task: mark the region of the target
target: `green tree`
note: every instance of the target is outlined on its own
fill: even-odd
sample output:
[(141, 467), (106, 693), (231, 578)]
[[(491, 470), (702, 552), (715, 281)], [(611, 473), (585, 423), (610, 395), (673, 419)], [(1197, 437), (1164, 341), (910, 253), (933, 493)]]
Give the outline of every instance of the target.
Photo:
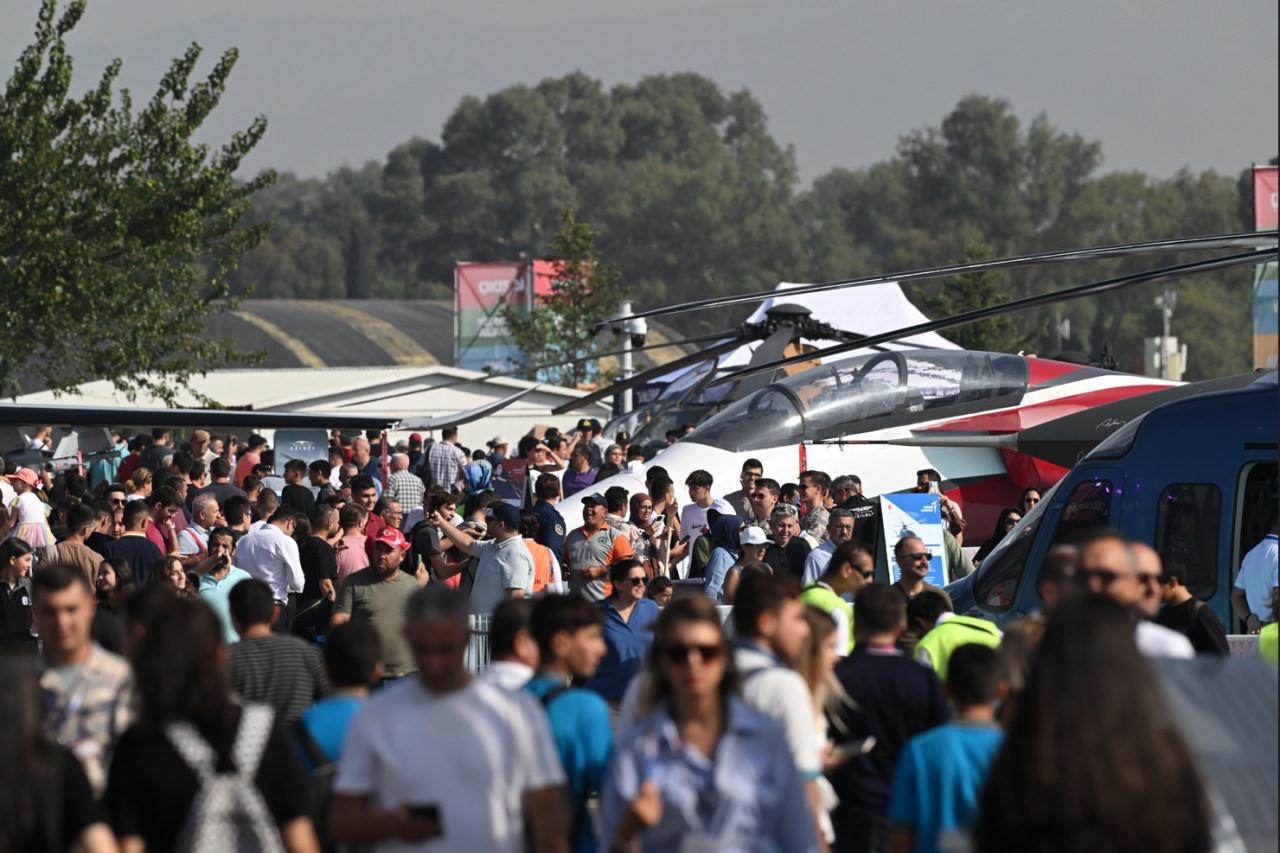
[[(1006, 302), (1015, 297), (1002, 283), (999, 273), (989, 270), (962, 274), (942, 286), (937, 293), (924, 299), (925, 306), (935, 317), (945, 317)], [(1021, 331), (1015, 316), (1003, 315), (950, 329), (946, 333), (948, 338), (965, 349), (984, 351), (1018, 353), (1033, 343), (1035, 337)], [(989, 247), (975, 242), (967, 247), (962, 263), (972, 263), (991, 259), (993, 255)]]
[(122, 63), (113, 61), (93, 88), (78, 99), (69, 95), (74, 67), (64, 39), (85, 13), (85, 0), (72, 2), (59, 12), (57, 0), (43, 0), (33, 43), (21, 54), (0, 103), (0, 308), (9, 324), (0, 340), (0, 393), (20, 394), (22, 377), (33, 375), (53, 390), (65, 390), (87, 380), (106, 379), (130, 395), (142, 388), (172, 403), (193, 375), (242, 357), (229, 342), (204, 339), (202, 319), (236, 306), (227, 277), (242, 255), (262, 239), (265, 227), (241, 224), (252, 194), (272, 181), (270, 172), (242, 184), (233, 175), (266, 129), (262, 116), (215, 152), (190, 140), (220, 100), (238, 53), (233, 49), (224, 53), (204, 82), (191, 83), (201, 48), (194, 44), (172, 63), (150, 102), (136, 114), (128, 90), (112, 93)]
[[(507, 308), (502, 311), (509, 333), (529, 361), (550, 362), (579, 358), (596, 351), (594, 326), (615, 311), (621, 294), (617, 272), (597, 259), (595, 246), (598, 235), (591, 226), (578, 220), (571, 209), (566, 208), (561, 215), (562, 226), (549, 245), (549, 254), (556, 264), (550, 293), (539, 297), (535, 309), (527, 313)], [(601, 378), (597, 363), (592, 360), (539, 371), (529, 369), (529, 378), (543, 378), (570, 388)]]

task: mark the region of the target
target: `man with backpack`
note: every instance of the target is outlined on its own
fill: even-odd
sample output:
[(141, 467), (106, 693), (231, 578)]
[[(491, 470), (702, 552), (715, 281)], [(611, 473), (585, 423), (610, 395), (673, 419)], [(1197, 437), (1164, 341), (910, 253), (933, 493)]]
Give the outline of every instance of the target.
[(597, 849), (598, 844), (587, 809), (587, 800), (597, 796), (613, 747), (609, 708), (601, 696), (593, 691), (569, 686), (573, 680), (584, 681), (593, 675), (606, 651), (600, 608), (580, 596), (551, 595), (538, 600), (533, 609), (531, 627), (540, 655), (540, 670), (524, 689), (539, 699), (549, 718), (554, 741), (567, 777), (573, 809), (571, 817), (572, 849), (581, 853)]

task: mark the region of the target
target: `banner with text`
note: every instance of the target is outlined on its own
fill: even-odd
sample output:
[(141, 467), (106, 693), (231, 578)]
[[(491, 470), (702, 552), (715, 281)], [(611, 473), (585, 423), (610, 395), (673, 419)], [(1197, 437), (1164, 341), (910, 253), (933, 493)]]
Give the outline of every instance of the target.
[(897, 542), (906, 535), (915, 535), (923, 541), (925, 549), (932, 555), (925, 581), (940, 587), (950, 583), (949, 569), (946, 565), (940, 502), (937, 493), (911, 493), (882, 494), (879, 498), (881, 508), (882, 539), (889, 572), (890, 582), (897, 582), (900, 577), (900, 571), (894, 556), (894, 548)]
[[(1278, 282), (1277, 265), (1275, 261), (1257, 266), (1252, 297), (1252, 309), (1254, 333), (1254, 369), (1269, 369), (1277, 367), (1280, 350), (1280, 322), (1278, 318)], [(1254, 166), (1254, 202), (1256, 231), (1277, 229), (1278, 216), (1277, 209), (1278, 166)]]

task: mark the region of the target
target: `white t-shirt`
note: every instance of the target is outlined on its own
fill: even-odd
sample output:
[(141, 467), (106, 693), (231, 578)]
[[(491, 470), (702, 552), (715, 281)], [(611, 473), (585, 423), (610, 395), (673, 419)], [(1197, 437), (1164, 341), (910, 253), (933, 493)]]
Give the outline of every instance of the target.
[(1136, 644), (1140, 652), (1146, 657), (1159, 658), (1191, 659), (1195, 657), (1195, 651), (1190, 641), (1184, 634), (1146, 620), (1140, 620), (1136, 627)]
[(1278, 574), (1277, 566), (1280, 543), (1276, 534), (1268, 534), (1244, 556), (1234, 587), (1244, 590), (1249, 609), (1264, 622), (1271, 621), (1274, 617), (1270, 610), (1269, 603), (1272, 589), (1277, 586)]
[(409, 677), (372, 695), (361, 707), (350, 724), (335, 785), (338, 794), (371, 795), (377, 808), (433, 804), (438, 805), (445, 837), (423, 842), (385, 841), (376, 846), (385, 853), (442, 849), (476, 852), (525, 850), (522, 798), (525, 792), (565, 784), (566, 778), (553, 742), (546, 715), (532, 697), (474, 679), (464, 688), (440, 696), (429, 692), (416, 677)]
[(681, 537), (689, 536), (689, 549), (687, 554), (680, 562), (677, 567), (680, 577), (686, 577), (689, 571), (694, 545), (699, 537), (709, 533), (707, 514), (709, 509), (714, 509), (722, 515), (735, 513), (731, 505), (719, 498), (713, 501), (711, 505), (705, 508), (691, 502), (681, 507), (680, 520)]
[(734, 662), (740, 678), (742, 699), (754, 710), (782, 724), (798, 769), (806, 779), (814, 779), (821, 771), (820, 757), (822, 750), (814, 724), (815, 711), (807, 684), (799, 673), (765, 653), (745, 646), (739, 646), (734, 653)]
[(518, 535), (501, 542), (494, 540), (474, 542), (473, 548), (478, 559), (470, 600), (472, 614), (490, 614), (506, 596), (506, 590), (519, 588), (524, 590), (526, 598), (531, 595), (534, 570), (532, 555)]

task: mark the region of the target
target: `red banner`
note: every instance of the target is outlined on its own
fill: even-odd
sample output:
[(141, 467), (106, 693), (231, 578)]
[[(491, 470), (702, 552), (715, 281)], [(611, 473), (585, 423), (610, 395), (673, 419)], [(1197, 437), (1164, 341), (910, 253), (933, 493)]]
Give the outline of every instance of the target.
[(1277, 210), (1278, 166), (1254, 166), (1254, 193), (1256, 230), (1262, 231), (1276, 229), (1278, 220)]

